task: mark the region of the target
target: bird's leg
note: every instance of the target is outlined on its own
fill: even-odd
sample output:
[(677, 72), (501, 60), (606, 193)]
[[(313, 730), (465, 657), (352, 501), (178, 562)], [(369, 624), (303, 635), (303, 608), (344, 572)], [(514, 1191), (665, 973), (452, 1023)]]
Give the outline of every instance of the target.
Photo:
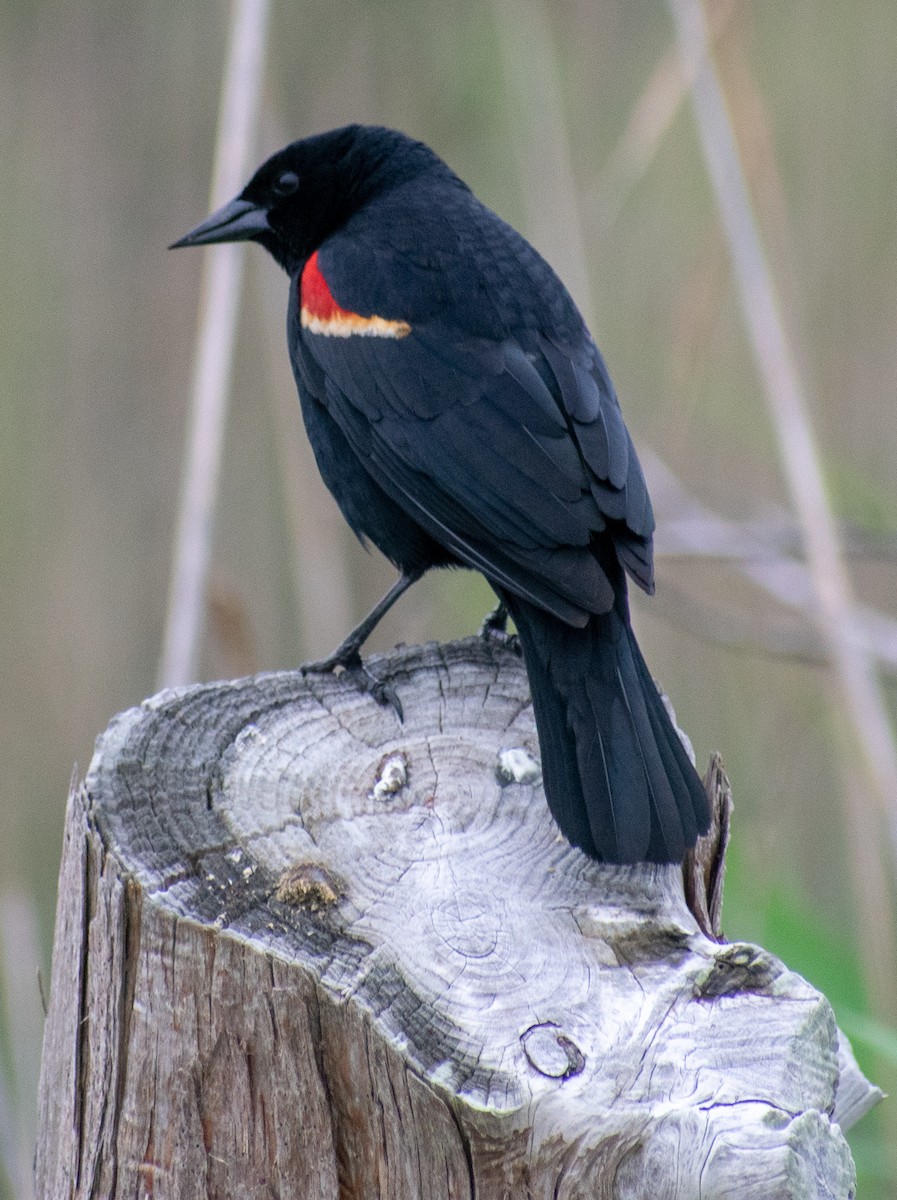
[(494, 641), (499, 644), (507, 647), (519, 654), (521, 650), (517, 635), (507, 633), (507, 625), (509, 614), (508, 609), (504, 601), (500, 600), (495, 610), (486, 617), (479, 630), (479, 636), (488, 641)]
[(504, 602), (500, 600), (497, 606), (484, 620), (479, 631), (479, 636), (486, 638), (496, 635), (503, 636), (506, 632), (506, 628), (509, 615), (507, 607)]
[(403, 720), (403, 710), (397, 695), (392, 687), (372, 674), (362, 663), (360, 652), (361, 648), (382, 618), (402, 595), (422, 576), (422, 571), (404, 573), (359, 624), (326, 659), (301, 664), (300, 669), (303, 674), (314, 673), (330, 673), (341, 668), (359, 690), (370, 693), (379, 704), (392, 704), (400, 720)]
[(300, 668), (303, 673), (329, 673), (340, 667), (347, 668), (353, 665), (360, 656), (360, 649), (384, 616), (396, 602), (421, 576), (422, 571), (411, 573), (404, 573), (359, 624), (327, 658), (319, 661), (304, 663)]

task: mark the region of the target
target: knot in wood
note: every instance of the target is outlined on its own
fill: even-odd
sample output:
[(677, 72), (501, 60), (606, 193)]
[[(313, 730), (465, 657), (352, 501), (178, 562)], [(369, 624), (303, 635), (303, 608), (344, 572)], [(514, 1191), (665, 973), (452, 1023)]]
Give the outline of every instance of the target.
[(407, 783), (408, 769), (407, 757), (404, 753), (399, 752), (385, 756), (379, 766), (376, 780), (370, 794), (371, 799), (378, 801), (387, 801), (401, 791)]
[(537, 781), (541, 775), (541, 769), (539, 764), (525, 747), (520, 746), (502, 750), (498, 755), (497, 776), (500, 784), (507, 785), (512, 783), (523, 784), (531, 784)]
[(782, 964), (760, 948), (748, 944), (734, 943), (721, 948), (706, 971), (699, 976), (695, 984), (695, 994), (698, 999), (709, 1000), (746, 993), (772, 994), (776, 982), (784, 971)]
[(485, 959), (494, 953), (499, 944), (502, 927), (503, 906), (499, 898), (489, 894), (468, 892), (439, 902), (433, 907), (432, 923), (437, 936), (448, 947), (464, 958)]
[(564, 1080), (579, 1074), (585, 1066), (585, 1056), (571, 1039), (558, 1027), (550, 1022), (532, 1026), (522, 1035), (521, 1040), (527, 1060), (535, 1070), (546, 1077)]

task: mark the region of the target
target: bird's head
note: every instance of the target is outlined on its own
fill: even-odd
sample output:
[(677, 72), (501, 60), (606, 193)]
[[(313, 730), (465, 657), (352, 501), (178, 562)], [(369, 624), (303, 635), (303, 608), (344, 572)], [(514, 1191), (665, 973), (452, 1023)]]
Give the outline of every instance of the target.
[(433, 173), (460, 182), (431, 149), (405, 135), (383, 127), (352, 125), (294, 142), (271, 156), (261, 165), (241, 193), (176, 242), (170, 248), (252, 239), (263, 245), (289, 274), (296, 271), (320, 244), (374, 198), (418, 175)]

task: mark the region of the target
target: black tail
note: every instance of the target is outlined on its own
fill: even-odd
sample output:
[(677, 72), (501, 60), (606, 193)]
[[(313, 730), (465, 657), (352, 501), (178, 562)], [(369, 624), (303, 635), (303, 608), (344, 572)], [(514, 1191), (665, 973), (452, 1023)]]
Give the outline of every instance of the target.
[(516, 623), (528, 672), (540, 742), (544, 787), (549, 807), (565, 838), (591, 856), (610, 863), (677, 862), (709, 826), (709, 805), (701, 782), (672, 723), (638, 647), (626, 614), (617, 610), (591, 618), (584, 628), (573, 627), (527, 602), (506, 594), (504, 599)]

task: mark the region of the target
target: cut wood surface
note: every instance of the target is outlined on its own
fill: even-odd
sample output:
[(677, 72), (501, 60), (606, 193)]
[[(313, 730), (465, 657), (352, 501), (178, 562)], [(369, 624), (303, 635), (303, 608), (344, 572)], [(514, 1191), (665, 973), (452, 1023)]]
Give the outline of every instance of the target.
[[(370, 663), (398, 689), (405, 723), (339, 679), (288, 672), (164, 693), (117, 717), (100, 741), (87, 778), (69, 799), (42, 1077), (38, 1197), (276, 1198), (306, 1200), (586, 1200), (851, 1197), (855, 1173), (842, 1131), (881, 1095), (859, 1073), (825, 998), (771, 955), (754, 945), (719, 943), (702, 931), (684, 899), (682, 870), (671, 866), (610, 867), (592, 862), (561, 840), (546, 808), (538, 773), (538, 745), (523, 665), (509, 648), (476, 640), (406, 649)], [(706, 929), (719, 900), (708, 894), (695, 909)], [(705, 864), (690, 879), (703, 878), (718, 893), (718, 874)]]

